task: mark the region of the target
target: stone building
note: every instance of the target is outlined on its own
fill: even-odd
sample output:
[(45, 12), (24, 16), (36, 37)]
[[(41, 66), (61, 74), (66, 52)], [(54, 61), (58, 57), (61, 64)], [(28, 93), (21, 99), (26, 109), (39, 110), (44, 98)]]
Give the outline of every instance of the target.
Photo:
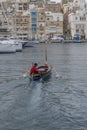
[(29, 4), (33, 4), (39, 8), (43, 8), (44, 6), (44, 0), (30, 0)]
[(64, 1), (64, 0), (61, 2), (63, 3), (62, 7), (64, 15), (64, 21), (63, 25), (64, 31), (64, 35), (69, 38), (71, 36), (71, 32), (69, 28), (68, 15), (73, 12), (74, 13), (78, 10), (84, 10), (85, 8), (85, 0), (72, 0), (74, 1), (70, 0), (72, 1), (68, 0)]
[(0, 2), (0, 36), (2, 36), (6, 37), (10, 36), (11, 32), (10, 33), (11, 25), (11, 18), (9, 14), (8, 13), (8, 7), (9, 7), (7, 2), (5, 0), (4, 2)]
[[(8, 33), (8, 28), (9, 26), (9, 31), (12, 36), (13, 34), (16, 38), (27, 39), (39, 39), (43, 40), (47, 38), (48, 37), (52, 37), (56, 34), (61, 33), (63, 33), (63, 14), (61, 12), (61, 7), (60, 3), (51, 2), (50, 0), (8, 0), (6, 6), (4, 3), (5, 13), (6, 13), (5, 16), (3, 12), (3, 14), (2, 13), (1, 20), (3, 15), (4, 17), (3, 20), (2, 20), (4, 24), (0, 23), (5, 29), (6, 31), (6, 28)], [(46, 13), (46, 12), (50, 12), (51, 13)], [(51, 17), (51, 22), (50, 20)], [(2, 26), (1, 29), (2, 31)], [(51, 15), (52, 13), (52, 17)]]
[(38, 6), (34, 5), (30, 5), (29, 9), (30, 17), (30, 39), (34, 39), (32, 40), (37, 39), (38, 39)]
[(30, 18), (29, 15), (29, 1), (27, 0), (14, 0), (17, 2), (13, 3), (14, 7), (14, 12), (12, 16), (14, 17), (12, 17), (13, 23), (13, 28), (14, 34), (15, 34), (17, 38), (26, 39), (30, 38), (29, 37), (29, 31), (30, 33), (29, 28), (29, 23), (30, 25), (29, 18)]
[(72, 38), (74, 35), (74, 34), (78, 34), (77, 33), (81, 35), (83, 37), (81, 38), (86, 38), (87, 40), (87, 11), (82, 10), (76, 11), (76, 13), (70, 13), (68, 17), (69, 21), (69, 26)]
[(46, 26), (46, 20), (45, 9), (43, 8), (39, 8), (38, 11), (38, 38), (40, 41), (44, 41), (46, 36), (45, 32)]
[(49, 12), (45, 12), (46, 14), (46, 33), (45, 31), (46, 35), (46, 39), (49, 39), (53, 37), (58, 34), (63, 34), (63, 14), (61, 13), (55, 13)]
[(12, 32), (14, 32), (14, 36), (17, 38), (24, 39), (29, 39), (29, 15), (27, 14), (22, 14), (21, 12), (17, 12), (16, 15), (13, 15), (13, 27), (14, 31)]

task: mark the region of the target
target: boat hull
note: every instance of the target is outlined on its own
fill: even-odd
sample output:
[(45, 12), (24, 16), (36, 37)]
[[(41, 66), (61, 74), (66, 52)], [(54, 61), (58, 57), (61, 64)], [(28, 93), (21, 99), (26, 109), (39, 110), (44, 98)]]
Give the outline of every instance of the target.
[(15, 45), (9, 44), (4, 44), (0, 43), (0, 53), (15, 53), (16, 51)]

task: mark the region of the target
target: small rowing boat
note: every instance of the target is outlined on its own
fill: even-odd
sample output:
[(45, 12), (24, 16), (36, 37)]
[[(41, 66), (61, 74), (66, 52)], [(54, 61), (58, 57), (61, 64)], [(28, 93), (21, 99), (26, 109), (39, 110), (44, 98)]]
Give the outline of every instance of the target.
[(35, 73), (30, 74), (30, 80), (33, 81), (38, 81), (43, 80), (44, 81), (50, 78), (52, 70), (52, 66), (48, 64), (47, 59), (47, 49), (45, 49), (45, 64), (41, 66), (38, 67), (39, 74), (35, 74)]
[(38, 72), (39, 70), (40, 74), (36, 74), (32, 73), (30, 76), (30, 81), (35, 81), (46, 80), (50, 78), (52, 70), (52, 66), (47, 64), (45, 64), (43, 65), (38, 67)]

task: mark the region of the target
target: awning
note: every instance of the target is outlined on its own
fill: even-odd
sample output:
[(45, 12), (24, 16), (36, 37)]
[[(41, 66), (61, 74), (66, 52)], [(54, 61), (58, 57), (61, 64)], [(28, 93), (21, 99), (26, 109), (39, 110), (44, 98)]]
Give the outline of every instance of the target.
[(46, 29), (46, 33), (56, 33), (57, 31), (57, 29), (56, 28), (52, 28), (50, 29)]

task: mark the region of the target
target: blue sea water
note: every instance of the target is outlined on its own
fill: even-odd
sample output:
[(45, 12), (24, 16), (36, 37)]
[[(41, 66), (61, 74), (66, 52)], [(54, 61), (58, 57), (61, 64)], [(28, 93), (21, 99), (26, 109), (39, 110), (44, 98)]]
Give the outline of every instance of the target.
[[(0, 54), (0, 130), (87, 130), (87, 43), (76, 44), (72, 43), (68, 44), (59, 43), (57, 44), (44, 44), (38, 45), (34, 47), (24, 49), (23, 52), (19, 52), (14, 54)], [(44, 82), (36, 82), (30, 83), (28, 78), (27, 77), (23, 77), (23, 73), (27, 71), (31, 66), (33, 62), (38, 62), (39, 65), (45, 61), (45, 49), (47, 49), (47, 57), (48, 63), (52, 65), (53, 69), (51, 78), (48, 81)]]

